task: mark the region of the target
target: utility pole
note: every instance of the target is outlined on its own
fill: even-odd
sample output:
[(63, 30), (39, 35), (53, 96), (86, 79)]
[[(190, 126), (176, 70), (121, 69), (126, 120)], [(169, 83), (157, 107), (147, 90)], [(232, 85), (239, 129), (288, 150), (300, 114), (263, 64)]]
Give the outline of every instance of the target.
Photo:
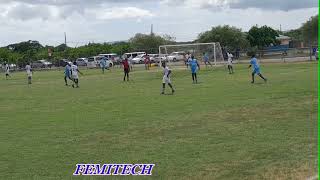
[(66, 47), (67, 45), (67, 41), (66, 32), (64, 32), (64, 43)]
[(150, 34), (151, 36), (154, 35), (153, 28), (153, 24), (151, 24), (151, 33)]

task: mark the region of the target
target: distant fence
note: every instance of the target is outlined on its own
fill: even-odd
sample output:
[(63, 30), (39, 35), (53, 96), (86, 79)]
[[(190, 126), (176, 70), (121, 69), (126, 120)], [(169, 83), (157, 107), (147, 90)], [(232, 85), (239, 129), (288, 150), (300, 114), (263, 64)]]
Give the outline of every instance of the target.
[[(276, 49), (260, 50), (256, 52), (256, 54), (257, 58), (266, 60), (270, 59), (282, 61), (283, 60), (289, 59), (304, 60), (304, 61), (311, 60), (316, 60), (317, 56), (318, 53), (314, 51), (314, 48), (287, 48), (285, 49)], [(234, 58), (240, 61), (242, 60), (246, 60), (252, 58), (248, 55), (247, 51), (240, 51), (236, 57)]]

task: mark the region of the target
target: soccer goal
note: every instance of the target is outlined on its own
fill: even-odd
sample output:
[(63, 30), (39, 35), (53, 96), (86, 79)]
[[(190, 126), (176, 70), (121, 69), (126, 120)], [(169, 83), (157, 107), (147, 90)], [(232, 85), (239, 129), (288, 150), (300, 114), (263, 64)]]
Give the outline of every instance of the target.
[(225, 61), (224, 60), (221, 47), (219, 42), (213, 42), (211, 43), (201, 43), (183, 44), (169, 45), (165, 45), (159, 46), (159, 55), (166, 58), (161, 58), (162, 60), (165, 59), (169, 62), (184, 61), (186, 60), (187, 55), (192, 55), (201, 62), (204, 56), (208, 57), (209, 61), (214, 63), (214, 65), (221, 64)]

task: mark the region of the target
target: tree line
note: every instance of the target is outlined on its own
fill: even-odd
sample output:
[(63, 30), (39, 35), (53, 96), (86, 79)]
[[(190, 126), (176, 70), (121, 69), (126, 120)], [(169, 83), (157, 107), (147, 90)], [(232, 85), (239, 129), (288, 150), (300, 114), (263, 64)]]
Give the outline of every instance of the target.
[[(144, 51), (148, 53), (158, 53), (158, 48), (160, 45), (171, 44), (177, 44), (182, 42), (176, 42), (175, 38), (168, 35), (146, 34), (138, 33), (127, 42), (109, 43), (90, 43), (86, 45), (78, 47), (69, 47), (63, 44), (54, 47), (49, 45), (44, 46), (37, 41), (29, 40), (29, 41), (12, 44), (0, 48), (0, 61), (6, 61), (11, 63), (22, 64), (36, 60), (44, 59), (48, 59), (53, 62), (62, 59), (66, 59), (73, 60), (80, 57), (88, 57), (103, 53), (116, 53), (120, 55), (127, 52), (134, 51)], [(281, 34), (289, 36), (294, 40), (304, 42), (308, 45), (316, 45), (318, 38), (318, 15), (312, 17), (299, 28), (285, 32), (281, 32), (270, 27), (266, 26), (259, 27), (254, 25), (248, 32), (244, 32), (239, 28), (227, 25), (213, 27), (209, 30), (199, 34), (197, 39), (194, 41), (185, 43), (192, 43), (199, 42), (203, 43), (210, 42), (220, 42), (221, 46), (230, 51), (241, 50), (245, 50), (249, 51), (262, 49), (272, 44), (276, 45), (280, 43), (275, 39)], [(52, 56), (48, 58), (48, 48), (52, 52)]]

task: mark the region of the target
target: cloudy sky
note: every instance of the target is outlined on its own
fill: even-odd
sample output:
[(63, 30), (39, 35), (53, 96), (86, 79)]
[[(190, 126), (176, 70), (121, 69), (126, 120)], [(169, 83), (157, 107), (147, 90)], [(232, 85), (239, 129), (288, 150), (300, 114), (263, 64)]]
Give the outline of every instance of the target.
[(64, 32), (67, 32), (67, 41), (70, 46), (78, 46), (90, 42), (108, 42), (128, 39), (136, 33), (149, 33), (151, 24), (154, 24), (154, 31), (158, 34), (168, 34), (175, 37), (179, 41), (185, 41), (194, 40), (200, 32), (208, 30), (213, 26), (222, 25), (226, 24), (239, 27), (246, 31), (253, 25), (267, 25), (277, 29), (282, 25), (282, 30), (286, 30), (297, 28), (311, 16), (317, 14), (318, 10), (318, 4), (317, 0), (0, 0), (0, 46), (4, 46), (12, 43), (29, 40), (39, 40), (42, 44), (55, 45), (63, 43), (64, 39)]

